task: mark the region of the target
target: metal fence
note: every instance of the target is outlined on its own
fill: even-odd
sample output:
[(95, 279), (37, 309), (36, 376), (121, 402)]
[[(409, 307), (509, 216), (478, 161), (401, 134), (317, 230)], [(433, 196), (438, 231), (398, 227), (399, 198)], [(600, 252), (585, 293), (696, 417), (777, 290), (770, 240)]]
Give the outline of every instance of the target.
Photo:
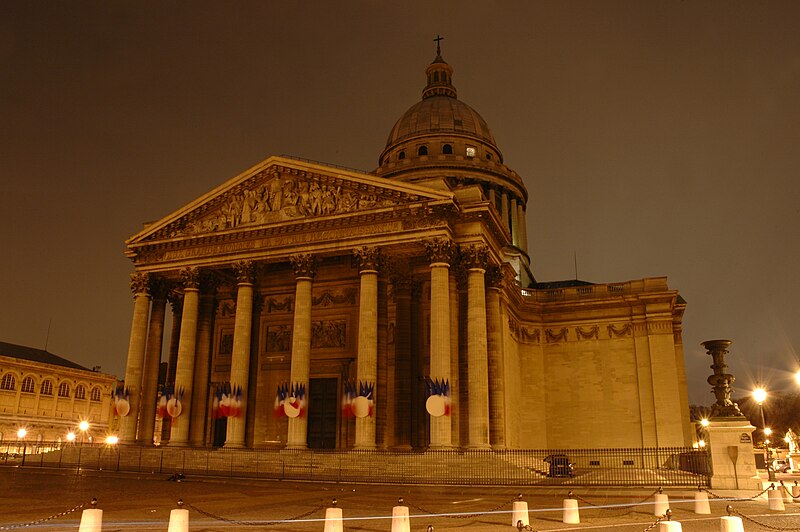
[(121, 445), (37, 443), (0, 448), (0, 464), (24, 466), (192, 475), (257, 478), (280, 480), (305, 480), (372, 483), (479, 485), (522, 485), (709, 486), (711, 474), (707, 452), (686, 448), (575, 449), (547, 450), (439, 450), (411, 451), (232, 449), (206, 449)]

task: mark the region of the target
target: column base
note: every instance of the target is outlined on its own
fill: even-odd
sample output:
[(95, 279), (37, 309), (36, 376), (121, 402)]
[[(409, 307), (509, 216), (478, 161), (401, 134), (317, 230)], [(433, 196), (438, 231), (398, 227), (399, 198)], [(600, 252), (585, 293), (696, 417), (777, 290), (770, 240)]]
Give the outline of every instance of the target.
[(306, 450), (308, 449), (308, 445), (304, 443), (287, 443), (285, 447), (283, 448), (286, 450)]
[(364, 450), (377, 450), (377, 446), (373, 444), (374, 445), (363, 444), (353, 445), (353, 447), (351, 450), (361, 451)]

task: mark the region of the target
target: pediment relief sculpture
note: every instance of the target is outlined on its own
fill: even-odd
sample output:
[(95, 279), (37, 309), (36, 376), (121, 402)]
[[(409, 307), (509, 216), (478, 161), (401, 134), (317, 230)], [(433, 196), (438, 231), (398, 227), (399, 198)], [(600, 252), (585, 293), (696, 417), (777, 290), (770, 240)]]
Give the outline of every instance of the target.
[(418, 196), (348, 181), (340, 178), (313, 175), (307, 176), (282, 173), (274, 169), (263, 171), (239, 186), (218, 197), (213, 199), (156, 232), (151, 238), (155, 239), (197, 235), (244, 227), (256, 226), (303, 218), (323, 217), (397, 205), (402, 201), (419, 201)]

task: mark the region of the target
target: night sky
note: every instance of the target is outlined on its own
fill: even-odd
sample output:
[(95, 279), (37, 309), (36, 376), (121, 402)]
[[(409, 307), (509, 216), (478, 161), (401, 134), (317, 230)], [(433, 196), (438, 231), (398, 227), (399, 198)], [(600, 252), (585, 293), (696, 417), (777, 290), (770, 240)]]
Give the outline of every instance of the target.
[(434, 36), (443, 34), (442, 55), (453, 67), (458, 96), (487, 119), (507, 163), (522, 176), (529, 190), (528, 231), (533, 271), (539, 282), (575, 278), (594, 282), (614, 282), (664, 275), (688, 302), (683, 332), (691, 402), (703, 404), (714, 402), (705, 380), (711, 370), (700, 341), (722, 338), (734, 340), (729, 362), (740, 395), (760, 380), (771, 389), (797, 389), (791, 379), (800, 351), (800, 2), (559, 1), (481, 2), (461, 1), (233, 2), (51, 1), (7, 0), (0, 5), (0, 340), (48, 350), (87, 366), (123, 377), (133, 306), (123, 240), (272, 154), (286, 154), (372, 171), (394, 122), (421, 97), (425, 67), (435, 58)]

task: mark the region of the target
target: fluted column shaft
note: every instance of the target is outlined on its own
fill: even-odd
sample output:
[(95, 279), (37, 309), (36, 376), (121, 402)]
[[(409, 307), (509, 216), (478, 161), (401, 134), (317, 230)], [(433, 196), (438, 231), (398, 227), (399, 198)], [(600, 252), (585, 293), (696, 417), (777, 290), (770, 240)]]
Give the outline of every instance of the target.
[(129, 393), (130, 410), (127, 416), (122, 417), (120, 424), (120, 437), (123, 442), (131, 443), (136, 440), (143, 367), (145, 356), (149, 312), (150, 310), (149, 278), (147, 274), (132, 274), (131, 288), (134, 293), (134, 308), (125, 376), (125, 386)]
[(504, 367), (502, 344), (501, 291), (499, 287), (493, 286), (487, 289), (487, 333), (489, 398), (490, 418), (490, 442), (493, 449), (502, 449), (506, 448), (505, 433), (505, 411), (504, 396), (505, 392)]
[(167, 299), (166, 292), (162, 291), (159, 295), (154, 295), (150, 316), (150, 321), (142, 386), (141, 413), (137, 441), (151, 446), (154, 442), (155, 415), (157, 397), (158, 375), (161, 358)]
[(489, 448), (489, 413), (488, 390), (487, 332), (486, 325), (486, 297), (484, 279), (485, 269), (474, 267), (468, 269), (468, 347), (467, 351), (468, 365), (469, 439), (469, 448)]
[(196, 354), (197, 329), (199, 305), (199, 295), (198, 274), (196, 270), (187, 269), (182, 272), (184, 276), (184, 294), (182, 315), (174, 391), (176, 395), (183, 394), (181, 398), (182, 410), (179, 416), (172, 419), (170, 439), (170, 445), (183, 446), (188, 445), (188, 439), (191, 416), (192, 389), (194, 380), (194, 369)]
[[(377, 377), (377, 325), (378, 303), (378, 271), (369, 269), (360, 271), (360, 291), (357, 372), (357, 380), (361, 382), (375, 384)], [(376, 428), (375, 415), (355, 419), (355, 448), (375, 448), (376, 442)]]
[(510, 224), (509, 213), (509, 203), (508, 194), (504, 189), (501, 193), (501, 216), (504, 224), (506, 228), (511, 228)]
[(412, 394), (411, 355), (411, 296), (409, 279), (403, 279), (395, 283), (396, 324), (395, 331), (395, 404), (396, 408), (395, 421), (395, 447), (399, 449), (411, 449), (411, 443)]
[(247, 405), (250, 359), (251, 336), (254, 286), (251, 281), (239, 279), (238, 288), (234, 329), (233, 347), (230, 378), (232, 390), (241, 388), (242, 392), (241, 405), (241, 410), (238, 416), (228, 418), (226, 440), (225, 447), (232, 448), (244, 447), (247, 410)]
[(510, 202), (511, 226), (512, 240), (512, 244), (520, 248), (520, 242), (519, 219), (518, 215), (517, 202), (516, 198), (512, 198)]
[(519, 247), (527, 253), (528, 249), (527, 234), (527, 228), (525, 207), (521, 200), (518, 206), (518, 221), (520, 236), (520, 242)]
[[(314, 274), (314, 264), (311, 255), (292, 256), (292, 261), (296, 271), (296, 281), (295, 304), (292, 337), (292, 349), (290, 375), (291, 383), (294, 387), (304, 386), (307, 394), (309, 383), (310, 373), (312, 298), (312, 282)], [(288, 420), (287, 448), (307, 448), (307, 430), (308, 416), (305, 414)]]
[(212, 293), (201, 293), (199, 303), (199, 313), (193, 391), (191, 410), (192, 414), (190, 427), (189, 442), (191, 446), (199, 447), (206, 445), (206, 426), (208, 419), (208, 405), (209, 381), (211, 358), (211, 348), (214, 313), (214, 294), (212, 288)]
[[(449, 381), (451, 376), (451, 348), (449, 276), (449, 263), (435, 262), (430, 265), (431, 271), (431, 301), (430, 378)], [(431, 448), (442, 447), (450, 447), (452, 442), (451, 427), (451, 421), (450, 416), (430, 417), (430, 444)]]

